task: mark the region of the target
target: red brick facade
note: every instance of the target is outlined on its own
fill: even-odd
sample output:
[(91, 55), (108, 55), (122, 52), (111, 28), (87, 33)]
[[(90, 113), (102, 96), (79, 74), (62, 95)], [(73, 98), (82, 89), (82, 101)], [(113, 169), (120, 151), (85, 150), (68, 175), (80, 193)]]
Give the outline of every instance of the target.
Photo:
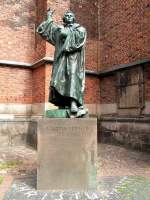
[(24, 104), (25, 103), (29, 104), (32, 103), (32, 71), (28, 69), (17, 68), (7, 67), (1, 67), (0, 70), (0, 103), (20, 103)]
[(0, 18), (0, 50), (0, 59), (3, 60), (12, 60), (24, 62), (33, 62), (33, 60), (35, 60), (35, 25), (36, 17), (35, 8), (35, 4), (33, 0), (15, 1), (12, 0), (8, 1), (4, 1), (2, 0), (0, 4), (1, 15)]
[(149, 24), (150, 18), (150, 6), (148, 0), (136, 1), (138, 0), (130, 0), (126, 1), (120, 0), (113, 1), (107, 0), (99, 0), (100, 16), (99, 22), (100, 42), (100, 70), (104, 70), (112, 68), (117, 65), (128, 63), (150, 57), (150, 28)]
[[(67, 0), (67, 1), (60, 0), (46, 1), (47, 0), (39, 1), (31, 0), (17, 1), (15, 2), (13, 0), (9, 1), (4, 1), (0, 3), (0, 7), (2, 11), (0, 19), (0, 42), (1, 46), (0, 51), (0, 60), (12, 61), (16, 61), (28, 63), (32, 63), (46, 56), (53, 57), (54, 52), (54, 48), (49, 44), (42, 40), (40, 36), (35, 32), (37, 26), (45, 17), (47, 8), (50, 7), (55, 10), (54, 18), (57, 23), (62, 23), (62, 16), (65, 10), (73, 10), (76, 14), (78, 22), (87, 28), (88, 36), (86, 51), (86, 68), (90, 70), (98, 71), (98, 45), (97, 41), (98, 29), (97, 18), (98, 8), (96, 2), (96, 0), (91, 2), (90, 0), (81, 2)], [(22, 78), (20, 78), (23, 82), (24, 78), (24, 74), (28, 71), (30, 75), (29, 80), (22, 83), (18, 78), (18, 74), (14, 77), (7, 73), (9, 68), (5, 67), (0, 67), (0, 79), (2, 91), (4, 91), (3, 87), (4, 88), (8, 87), (7, 82), (5, 77), (9, 77), (12, 83), (13, 90), (13, 94), (14, 98), (8, 97), (5, 93), (11, 94), (11, 89), (5, 90), (0, 98), (0, 101), (4, 103), (32, 103), (48, 102), (48, 93), (51, 69), (50, 65), (46, 66), (46, 65), (32, 70), (30, 69), (11, 68), (12, 74), (16, 74), (20, 69), (22, 73)], [(88, 90), (86, 90), (85, 102), (90, 104), (94, 103), (99, 102), (99, 82), (98, 78), (87, 78), (87, 86)], [(19, 95), (18, 92), (18, 86), (20, 82), (22, 86), (26, 90), (25, 95), (31, 96), (22, 100), (20, 93), (24, 94), (24, 90), (20, 87)], [(93, 90), (93, 82), (94, 84), (95, 90)]]
[(100, 82), (100, 103), (103, 104), (110, 104), (115, 103), (117, 102), (117, 98), (116, 83), (117, 83), (116, 78), (115, 76), (108, 76), (103, 78), (102, 78)]
[(85, 99), (84, 97), (85, 103), (90, 104), (99, 104), (100, 100), (100, 88), (96, 86), (99, 86), (99, 79), (94, 78), (90, 77), (88, 77), (86, 78), (85, 95)]
[(39, 67), (34, 70), (33, 71), (33, 84), (32, 88), (33, 94), (33, 103), (38, 103), (45, 102), (45, 74), (46, 76), (45, 72), (46, 74), (45, 69), (46, 71), (45, 66), (40, 66), (42, 67)]

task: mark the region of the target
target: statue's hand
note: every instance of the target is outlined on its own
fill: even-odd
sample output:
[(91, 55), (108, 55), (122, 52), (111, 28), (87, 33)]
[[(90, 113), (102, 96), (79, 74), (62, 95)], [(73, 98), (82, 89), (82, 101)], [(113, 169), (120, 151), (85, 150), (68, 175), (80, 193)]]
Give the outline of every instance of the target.
[(51, 18), (53, 14), (55, 11), (56, 10), (51, 10), (50, 7), (47, 11), (47, 17), (50, 18)]

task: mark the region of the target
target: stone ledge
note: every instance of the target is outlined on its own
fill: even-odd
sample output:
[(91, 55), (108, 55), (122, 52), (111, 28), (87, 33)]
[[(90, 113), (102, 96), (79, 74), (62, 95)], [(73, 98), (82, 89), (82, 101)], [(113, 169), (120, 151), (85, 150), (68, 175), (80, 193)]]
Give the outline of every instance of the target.
[(110, 117), (102, 117), (101, 116), (100, 121), (105, 122), (105, 121), (116, 122), (130, 122), (134, 123), (132, 122), (145, 123), (150, 123), (150, 117), (136, 117), (138, 118), (134, 117), (130, 118), (124, 117), (119, 117), (111, 116), (113, 117), (108, 116)]
[(0, 119), (0, 123), (3, 122), (36, 122), (36, 120), (34, 119), (27, 119), (23, 118), (25, 119), (21, 118), (22, 119), (18, 118), (14, 118), (16, 119)]
[(47, 63), (53, 63), (53, 58), (51, 57), (45, 57), (33, 63), (28, 63), (16, 61), (1, 60), (0, 61), (0, 65), (5, 66), (18, 67), (27, 68), (31, 68), (29, 69), (35, 68), (42, 65), (42, 64)]
[(101, 141), (102, 142), (106, 143), (123, 145), (123, 146), (142, 151), (146, 151), (150, 152), (150, 118), (148, 119), (132, 118), (134, 119), (128, 118), (120, 118), (120, 119), (115, 117), (113, 120), (113, 118), (109, 118), (101, 119), (99, 127), (100, 127), (100, 131), (99, 138)]
[[(47, 63), (52, 64), (54, 61), (55, 60), (51, 57), (45, 57), (33, 63), (28, 63), (16, 61), (0, 60), (0, 66), (4, 67), (8, 66), (13, 67), (18, 67), (25, 68), (34, 69), (41, 66), (42, 65)], [(99, 77), (99, 72), (91, 70), (86, 70), (86, 75), (90, 76)]]

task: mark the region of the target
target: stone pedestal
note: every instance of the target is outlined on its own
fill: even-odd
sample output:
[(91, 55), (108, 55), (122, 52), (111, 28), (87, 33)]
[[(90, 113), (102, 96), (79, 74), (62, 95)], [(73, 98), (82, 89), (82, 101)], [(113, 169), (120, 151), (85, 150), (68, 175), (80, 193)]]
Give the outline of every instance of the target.
[(39, 120), (38, 125), (38, 159), (37, 182), (37, 190), (79, 190), (81, 191), (93, 189), (95, 190), (97, 185), (96, 180), (96, 168), (97, 146), (97, 120), (93, 118), (67, 119), (50, 119), (47, 118)]

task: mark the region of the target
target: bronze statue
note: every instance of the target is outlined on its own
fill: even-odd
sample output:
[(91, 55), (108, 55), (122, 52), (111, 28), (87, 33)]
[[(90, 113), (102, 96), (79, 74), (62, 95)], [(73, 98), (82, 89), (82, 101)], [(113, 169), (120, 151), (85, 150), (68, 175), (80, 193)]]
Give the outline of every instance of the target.
[(55, 51), (52, 75), (50, 86), (49, 102), (53, 103), (60, 108), (67, 109), (69, 110), (69, 117), (73, 116), (76, 117), (81, 117), (87, 113), (87, 109), (84, 108), (83, 103), (83, 99), (85, 84), (85, 46), (87, 33), (85, 28), (74, 22), (76, 21), (75, 16), (72, 11), (68, 11), (64, 14), (63, 19), (64, 25), (58, 25), (53, 22), (52, 16), (54, 12), (49, 8), (47, 15), (47, 20), (43, 22), (38, 26), (37, 31), (42, 37), (50, 43), (55, 46)]

